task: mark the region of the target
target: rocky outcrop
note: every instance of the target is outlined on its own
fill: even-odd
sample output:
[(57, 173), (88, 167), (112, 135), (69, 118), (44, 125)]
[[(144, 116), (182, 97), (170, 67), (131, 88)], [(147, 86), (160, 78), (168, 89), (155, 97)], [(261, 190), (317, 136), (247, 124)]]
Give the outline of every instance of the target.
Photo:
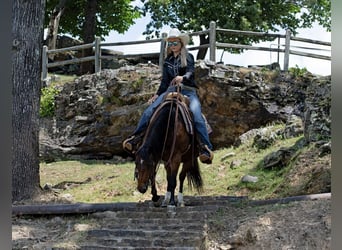
[(307, 141), (312, 142), (318, 142), (320, 141), (325, 142), (330, 140), (331, 136), (331, 80), (329, 76), (328, 80), (316, 78), (312, 80), (311, 84), (307, 87), (307, 97), (304, 104), (304, 120), (303, 118), (304, 126), (304, 135)]
[[(40, 152), (42, 160), (71, 159), (109, 159), (116, 155), (125, 155), (121, 145), (122, 141), (133, 131), (147, 105), (147, 101), (155, 92), (159, 85), (161, 76), (158, 66), (151, 64), (139, 64), (135, 66), (127, 66), (112, 70), (108, 69), (96, 74), (81, 76), (74, 81), (63, 85), (55, 101), (55, 115), (52, 119), (42, 120), (40, 142)], [(290, 117), (296, 116), (302, 119), (306, 129), (305, 133), (308, 140), (314, 140), (324, 126), (324, 138), (330, 137), (330, 77), (321, 78), (308, 73), (304, 76), (297, 78), (290, 74), (277, 71), (251, 69), (219, 64), (203, 61), (198, 61), (196, 65), (196, 80), (199, 87), (198, 93), (202, 103), (202, 109), (213, 130), (211, 140), (215, 148), (227, 147), (239, 142), (239, 136), (252, 129), (259, 128), (276, 121), (288, 121)]]

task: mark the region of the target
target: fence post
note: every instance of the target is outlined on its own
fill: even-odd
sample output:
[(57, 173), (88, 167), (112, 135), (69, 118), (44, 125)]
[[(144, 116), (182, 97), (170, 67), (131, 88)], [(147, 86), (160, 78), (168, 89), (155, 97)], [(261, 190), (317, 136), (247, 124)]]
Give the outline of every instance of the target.
[(95, 59), (95, 73), (97, 73), (101, 71), (101, 53), (100, 44), (101, 40), (100, 42), (100, 37), (95, 37), (95, 45), (94, 43), (95, 49), (94, 47), (95, 53), (94, 51)]
[(45, 44), (43, 47), (42, 54), (42, 68), (41, 81), (45, 82), (47, 78), (48, 66), (47, 68), (48, 59), (47, 54), (48, 48)]
[(216, 22), (212, 21), (210, 23), (209, 36), (210, 54), (210, 58), (209, 58), (211, 61), (216, 62)]
[(164, 57), (166, 42), (167, 33), (163, 32), (162, 35), (162, 37), (160, 45), (160, 49), (159, 62), (159, 66), (160, 70), (162, 70), (164, 61)]
[[(278, 48), (277, 55), (277, 63), (281, 62), (280, 61), (280, 52), (279, 51), (281, 47), (280, 44), (280, 36), (278, 36), (278, 43), (277, 50)], [(280, 68), (280, 63), (279, 66)]]
[(286, 30), (285, 45), (284, 62), (284, 71), (288, 71), (289, 63), (290, 46), (291, 31), (288, 29)]

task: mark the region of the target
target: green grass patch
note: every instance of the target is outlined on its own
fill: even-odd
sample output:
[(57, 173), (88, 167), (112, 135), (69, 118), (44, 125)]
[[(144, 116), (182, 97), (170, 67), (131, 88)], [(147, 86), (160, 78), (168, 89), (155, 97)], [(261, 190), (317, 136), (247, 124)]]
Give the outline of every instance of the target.
[[(252, 199), (264, 199), (276, 197), (275, 191), (280, 185), (284, 184), (284, 176), (292, 168), (291, 164), (280, 169), (265, 170), (259, 167), (265, 156), (283, 147), (293, 147), (302, 136), (294, 138), (277, 140), (271, 148), (261, 150), (257, 150), (250, 145), (246, 144), (235, 148), (233, 147), (216, 150), (214, 159), (211, 165), (200, 164), (204, 185), (203, 193), (198, 194), (196, 190), (190, 190), (185, 179), (184, 191), (184, 195), (201, 195), (210, 196), (229, 195), (236, 196), (245, 195)], [(125, 202), (151, 200), (150, 189), (144, 194), (140, 194), (136, 189), (136, 183), (134, 179), (134, 162), (129, 162), (122, 164), (118, 164), (108, 161), (60, 161), (62, 162), (45, 163), (41, 163), (40, 167), (41, 175), (41, 185), (43, 186), (47, 183), (54, 185), (64, 182), (80, 182), (90, 178), (92, 179), (88, 182), (80, 185), (74, 185), (70, 188), (61, 191), (62, 194), (71, 194), (75, 202)], [(156, 179), (157, 187), (159, 194), (163, 195), (166, 191), (166, 176), (163, 164), (161, 164)], [(241, 182), (241, 178), (246, 174), (258, 177), (258, 182), (254, 183), (245, 183)], [(235, 166), (233, 162), (239, 162)], [(286, 194), (286, 190), (284, 190), (283, 194)]]

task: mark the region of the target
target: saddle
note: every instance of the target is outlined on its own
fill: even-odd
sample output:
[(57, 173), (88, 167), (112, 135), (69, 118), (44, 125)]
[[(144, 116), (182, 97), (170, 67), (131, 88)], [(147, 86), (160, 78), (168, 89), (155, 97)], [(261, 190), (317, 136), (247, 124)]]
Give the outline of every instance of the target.
[[(164, 99), (162, 103), (158, 106), (150, 120), (153, 121), (157, 115), (158, 115), (160, 110), (163, 106), (175, 101), (176, 99), (176, 104), (180, 106), (179, 112), (180, 110), (187, 131), (190, 135), (194, 135), (194, 133), (192, 123), (193, 123), (192, 114), (189, 108), (190, 102), (189, 98), (178, 92), (171, 92), (164, 96)], [(204, 114), (202, 112), (202, 116), (205, 122), (208, 133), (209, 134), (213, 133), (211, 132), (213, 131)]]
[[(190, 112), (190, 117), (188, 122), (192, 122), (191, 115), (191, 113), (188, 108), (190, 104), (190, 101), (188, 97), (181, 94), (182, 93), (176, 92), (170, 92), (164, 97), (166, 101), (167, 100), (172, 100), (172, 98), (179, 98), (181, 102), (186, 104), (187, 113), (188, 112)], [(213, 132), (212, 128), (208, 122), (204, 114), (202, 112), (202, 116), (205, 122), (208, 134), (211, 134)], [(183, 116), (184, 120), (186, 119)]]

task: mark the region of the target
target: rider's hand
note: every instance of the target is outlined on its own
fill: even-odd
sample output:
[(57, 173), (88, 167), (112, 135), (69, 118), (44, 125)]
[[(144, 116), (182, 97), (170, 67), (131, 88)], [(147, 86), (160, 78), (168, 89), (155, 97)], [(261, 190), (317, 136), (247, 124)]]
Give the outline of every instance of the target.
[(176, 85), (176, 86), (180, 84), (183, 80), (183, 77), (181, 76), (177, 76), (171, 81), (171, 85)]
[(158, 97), (158, 95), (156, 94), (152, 96), (148, 101), (149, 104), (152, 104)]

